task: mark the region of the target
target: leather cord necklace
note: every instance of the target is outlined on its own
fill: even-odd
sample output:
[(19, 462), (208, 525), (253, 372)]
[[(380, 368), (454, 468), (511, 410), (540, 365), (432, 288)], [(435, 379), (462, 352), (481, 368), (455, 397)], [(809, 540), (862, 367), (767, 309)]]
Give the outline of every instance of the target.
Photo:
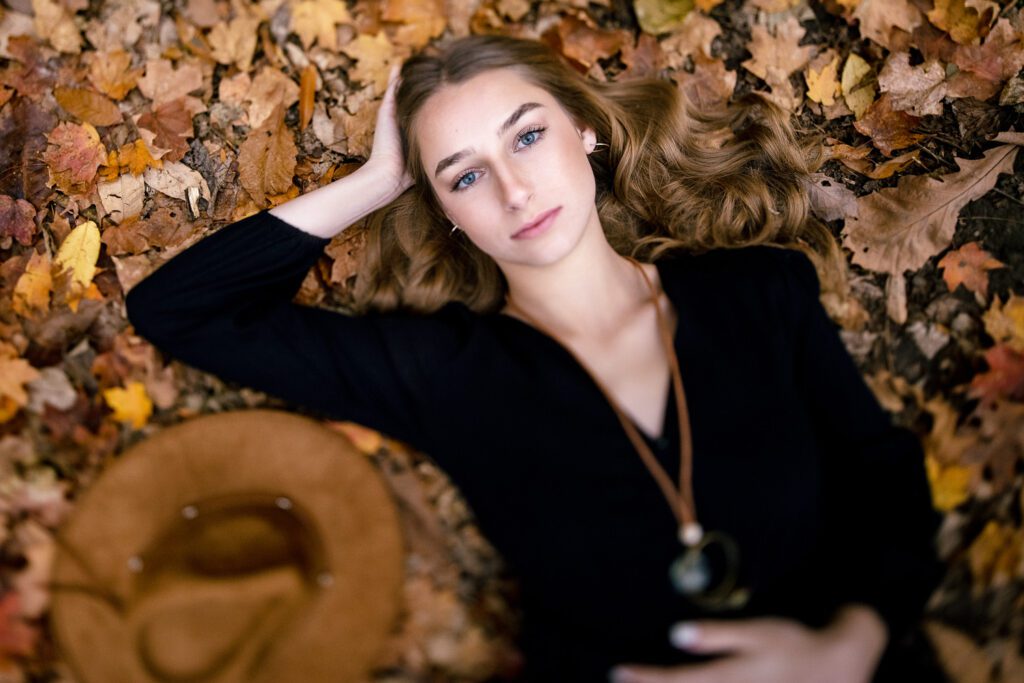
[(663, 344), (669, 361), (676, 401), (680, 438), (680, 455), (679, 488), (675, 489), (669, 477), (631, 421), (617, 404), (603, 383), (584, 365), (573, 351), (514, 302), (510, 292), (505, 297), (508, 308), (513, 309), (564, 347), (591, 377), (615, 412), (635, 448), (660, 487), (678, 521), (678, 539), (686, 549), (669, 567), (669, 578), (675, 590), (703, 608), (715, 611), (741, 608), (750, 600), (750, 589), (736, 587), (739, 565), (738, 545), (727, 533), (720, 531), (705, 532), (697, 520), (692, 489), (692, 442), (684, 389), (672, 338), (659, 303), (660, 294), (639, 262), (631, 257), (625, 256), (640, 272), (651, 291)]

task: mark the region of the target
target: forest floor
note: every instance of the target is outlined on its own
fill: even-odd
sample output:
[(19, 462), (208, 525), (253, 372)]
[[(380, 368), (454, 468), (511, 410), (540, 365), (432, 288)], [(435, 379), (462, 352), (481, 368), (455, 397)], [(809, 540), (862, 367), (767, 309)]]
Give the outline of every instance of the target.
[[(1024, 163), (1017, 153), (1024, 141), (1024, 2), (976, 0), (603, 0), (410, 0), (398, 3), (266, 0), (258, 4), (202, 0), (147, 2), (5, 0), (0, 17), (0, 653), (0, 683), (80, 680), (68, 660), (89, 655), (73, 648), (62, 657), (50, 619), (54, 535), (76, 512), (76, 499), (128, 450), (165, 427), (204, 414), (254, 407), (302, 408), (171, 360), (133, 332), (124, 315), (123, 293), (168, 259), (217, 227), (331, 182), (366, 162), (387, 69), (427, 43), (484, 31), (542, 39), (595, 80), (666, 77), (695, 102), (718, 103), (758, 91), (789, 112), (802, 132), (821, 135), (828, 156), (808, 188), (811, 210), (843, 247), (850, 281), (822, 298), (880, 404), (921, 438), (935, 505), (945, 515), (937, 546), (949, 569), (920, 626), (920, 657), (939, 662), (952, 682), (1024, 681)], [(403, 614), (373, 681), (480, 681), (517, 668), (515, 585), (458, 491), (427, 455), (353, 422), (324, 422), (349, 437), (382, 473), (399, 505), (408, 549)], [(366, 227), (358, 224), (333, 240), (298, 292), (300, 302), (344, 307), (348, 302)]]

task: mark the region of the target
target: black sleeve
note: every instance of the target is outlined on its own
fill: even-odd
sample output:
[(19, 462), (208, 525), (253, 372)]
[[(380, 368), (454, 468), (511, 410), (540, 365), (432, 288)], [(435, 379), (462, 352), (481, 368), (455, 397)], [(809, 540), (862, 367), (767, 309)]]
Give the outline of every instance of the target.
[(128, 319), (137, 332), (168, 355), (226, 380), (240, 383), (336, 419), (353, 421), (417, 446), (421, 428), (414, 400), (426, 379), (431, 357), (453, 342), (454, 327), (440, 316), (374, 312), (356, 317), (292, 302), (305, 276), (331, 240), (306, 233), (264, 210), (218, 230), (171, 258), (129, 291), (125, 300)]
[(934, 543), (942, 515), (934, 507), (920, 440), (911, 430), (895, 425), (870, 389), (819, 299), (820, 285), (813, 264), (805, 254), (794, 250), (780, 250), (784, 305), (793, 323), (797, 381), (813, 420), (823, 452), (830, 570), (823, 580), (837, 582), (837, 591), (851, 601), (874, 607), (889, 627), (889, 652), (917, 627), (927, 601), (945, 574)]

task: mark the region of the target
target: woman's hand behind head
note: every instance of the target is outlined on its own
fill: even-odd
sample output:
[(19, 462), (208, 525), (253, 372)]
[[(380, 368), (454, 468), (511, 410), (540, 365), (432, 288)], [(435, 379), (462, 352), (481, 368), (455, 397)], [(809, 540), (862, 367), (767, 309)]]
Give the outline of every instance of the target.
[(402, 153), (401, 144), (395, 108), (395, 98), (399, 80), (399, 65), (394, 65), (391, 70), (387, 87), (378, 111), (370, 158), (366, 161), (366, 166), (371, 166), (388, 178), (393, 180), (396, 188), (395, 195), (400, 194), (413, 184), (413, 180), (406, 170), (404, 157)]

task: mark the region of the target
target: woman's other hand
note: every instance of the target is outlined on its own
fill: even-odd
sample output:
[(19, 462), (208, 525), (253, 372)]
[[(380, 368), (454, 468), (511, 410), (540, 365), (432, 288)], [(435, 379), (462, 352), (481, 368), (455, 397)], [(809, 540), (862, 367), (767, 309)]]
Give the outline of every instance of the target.
[(406, 170), (405, 161), (402, 151), (395, 105), (396, 92), (399, 81), (399, 66), (395, 65), (391, 68), (387, 87), (378, 110), (371, 154), (365, 165), (374, 168), (385, 177), (394, 180), (396, 197), (413, 184), (413, 180)]
[(683, 632), (684, 639), (673, 639), (676, 646), (694, 653), (726, 655), (710, 662), (662, 668), (639, 664), (620, 664), (609, 673), (611, 683), (748, 683), (752, 681), (763, 683), (867, 683), (871, 681), (885, 642), (877, 633), (832, 625), (817, 630), (792, 619), (767, 617), (741, 620), (702, 620), (689, 623), (693, 628), (674, 628), (673, 635)]

